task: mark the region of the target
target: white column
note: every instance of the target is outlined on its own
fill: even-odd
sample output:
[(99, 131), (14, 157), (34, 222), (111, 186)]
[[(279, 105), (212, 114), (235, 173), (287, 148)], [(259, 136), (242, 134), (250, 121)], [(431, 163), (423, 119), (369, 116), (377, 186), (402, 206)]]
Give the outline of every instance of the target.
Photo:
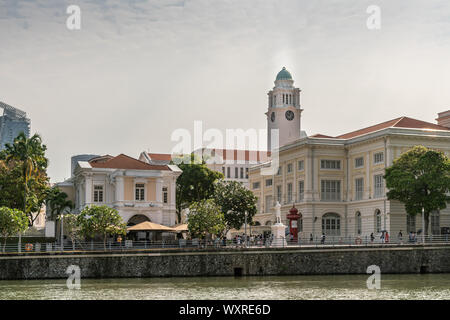
[(92, 183), (93, 183), (91, 175), (86, 175), (85, 180), (85, 205), (90, 205), (92, 202)]
[(163, 179), (159, 178), (157, 178), (156, 181), (156, 203), (162, 203), (163, 199), (162, 198), (162, 193)]
[(170, 184), (170, 204), (172, 205), (176, 205), (176, 183), (174, 179), (173, 179)]
[(364, 191), (364, 199), (369, 199), (370, 193), (370, 152), (368, 152), (366, 156), (365, 166), (366, 174), (365, 181), (364, 186), (365, 184)]
[(114, 179), (116, 180), (115, 187), (115, 201), (119, 202), (124, 200), (124, 179), (122, 176), (118, 176)]

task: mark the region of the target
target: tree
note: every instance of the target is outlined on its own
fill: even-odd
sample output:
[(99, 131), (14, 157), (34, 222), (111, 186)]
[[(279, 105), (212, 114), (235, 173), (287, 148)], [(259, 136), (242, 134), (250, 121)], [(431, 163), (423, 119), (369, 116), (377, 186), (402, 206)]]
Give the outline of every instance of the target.
[(86, 207), (77, 217), (77, 222), (80, 227), (81, 234), (88, 237), (93, 238), (97, 234), (102, 236), (105, 250), (106, 250), (106, 239), (108, 235), (126, 235), (126, 226), (117, 210), (104, 205), (102, 206), (94, 206)]
[(215, 202), (221, 207), (221, 210), (224, 214), (226, 225), (226, 233), (231, 229), (239, 230), (245, 222), (245, 212), (247, 212), (247, 222), (251, 224), (253, 216), (257, 213), (256, 205), (257, 197), (240, 182), (219, 180), (216, 184), (214, 195)]
[(73, 202), (71, 200), (67, 200), (68, 196), (67, 194), (63, 192), (56, 186), (50, 189), (49, 190), (46, 197), (47, 206), (49, 209), (50, 214), (48, 218), (51, 220), (54, 220), (56, 216), (70, 211), (74, 206)]
[(404, 203), (407, 214), (414, 216), (421, 213), (424, 208), (425, 230), (427, 233), (429, 222), (429, 216), (431, 212), (439, 210), (445, 209), (449, 198), (446, 194), (450, 189), (450, 160), (441, 152), (435, 151), (422, 146), (416, 146), (404, 153), (395, 161), (391, 167), (387, 168), (385, 174), (386, 186), (389, 190), (387, 194), (388, 199), (393, 200), (397, 200)]
[(183, 172), (178, 178), (176, 184), (176, 204), (178, 219), (178, 221), (181, 221), (181, 211), (185, 208), (189, 207), (192, 203), (211, 198), (214, 192), (214, 182), (224, 177), (223, 174), (209, 169), (204, 162), (199, 164), (192, 161), (187, 163), (182, 163), (178, 165)]
[[(6, 187), (6, 191), (10, 197), (14, 208), (20, 209), (28, 215), (30, 226), (32, 226), (37, 216), (33, 217), (33, 212), (39, 212), (45, 200), (45, 195), (48, 188), (48, 178), (46, 172), (48, 164), (48, 160), (45, 156), (46, 146), (42, 144), (42, 139), (37, 133), (28, 139), (22, 131), (14, 140), (13, 144), (6, 144), (5, 149), (0, 154), (0, 160), (4, 160), (3, 173), (10, 177), (16, 182), (15, 186)], [(12, 192), (14, 189), (18, 189), (21, 185), (23, 192)], [(20, 203), (21, 207), (17, 207)]]
[(1, 251), (5, 252), (7, 238), (18, 233), (26, 231), (28, 227), (28, 220), (27, 215), (20, 211), (16, 209), (12, 209), (7, 207), (0, 207), (0, 234), (4, 237), (3, 250)]
[(219, 236), (222, 235), (225, 228), (225, 222), (223, 214), (220, 209), (220, 207), (215, 203), (213, 199), (205, 199), (198, 202), (193, 202), (189, 208), (188, 223), (188, 227), (189, 231), (193, 237), (204, 238), (208, 234)]
[(78, 219), (78, 215), (72, 214), (64, 214), (63, 216), (59, 216), (59, 219), (63, 218), (64, 230), (66, 231), (70, 238), (73, 246), (74, 247), (76, 239), (80, 236), (81, 227)]

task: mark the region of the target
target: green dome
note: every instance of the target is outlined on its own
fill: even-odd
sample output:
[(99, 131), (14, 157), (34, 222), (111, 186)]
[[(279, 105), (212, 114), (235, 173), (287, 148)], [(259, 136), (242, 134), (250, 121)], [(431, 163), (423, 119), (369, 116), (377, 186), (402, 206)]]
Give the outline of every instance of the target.
[(292, 77), (289, 71), (288, 72), (284, 66), (283, 68), (277, 75), (276, 80), (292, 80)]

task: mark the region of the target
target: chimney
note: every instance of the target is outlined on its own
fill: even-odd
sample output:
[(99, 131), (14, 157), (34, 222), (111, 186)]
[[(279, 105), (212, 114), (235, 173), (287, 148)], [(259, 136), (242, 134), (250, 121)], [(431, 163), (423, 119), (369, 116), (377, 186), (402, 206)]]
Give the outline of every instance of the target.
[(450, 129), (450, 110), (449, 110), (442, 112), (438, 113), (437, 123), (438, 125), (446, 127)]

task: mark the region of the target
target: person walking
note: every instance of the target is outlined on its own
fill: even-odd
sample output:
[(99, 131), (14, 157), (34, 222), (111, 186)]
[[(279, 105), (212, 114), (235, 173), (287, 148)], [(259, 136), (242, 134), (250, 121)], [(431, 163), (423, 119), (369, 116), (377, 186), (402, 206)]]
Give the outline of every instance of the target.
[(389, 243), (389, 234), (387, 230), (385, 233), (385, 243)]
[(310, 241), (312, 244), (313, 240), (313, 235), (311, 232), (310, 237)]
[(371, 243), (373, 243), (375, 238), (373, 232), (370, 234)]
[(402, 243), (402, 236), (403, 238), (402, 230), (400, 230), (398, 236), (398, 238), (401, 245)]
[(326, 239), (325, 233), (322, 233), (321, 242), (321, 244), (325, 244), (325, 237)]

